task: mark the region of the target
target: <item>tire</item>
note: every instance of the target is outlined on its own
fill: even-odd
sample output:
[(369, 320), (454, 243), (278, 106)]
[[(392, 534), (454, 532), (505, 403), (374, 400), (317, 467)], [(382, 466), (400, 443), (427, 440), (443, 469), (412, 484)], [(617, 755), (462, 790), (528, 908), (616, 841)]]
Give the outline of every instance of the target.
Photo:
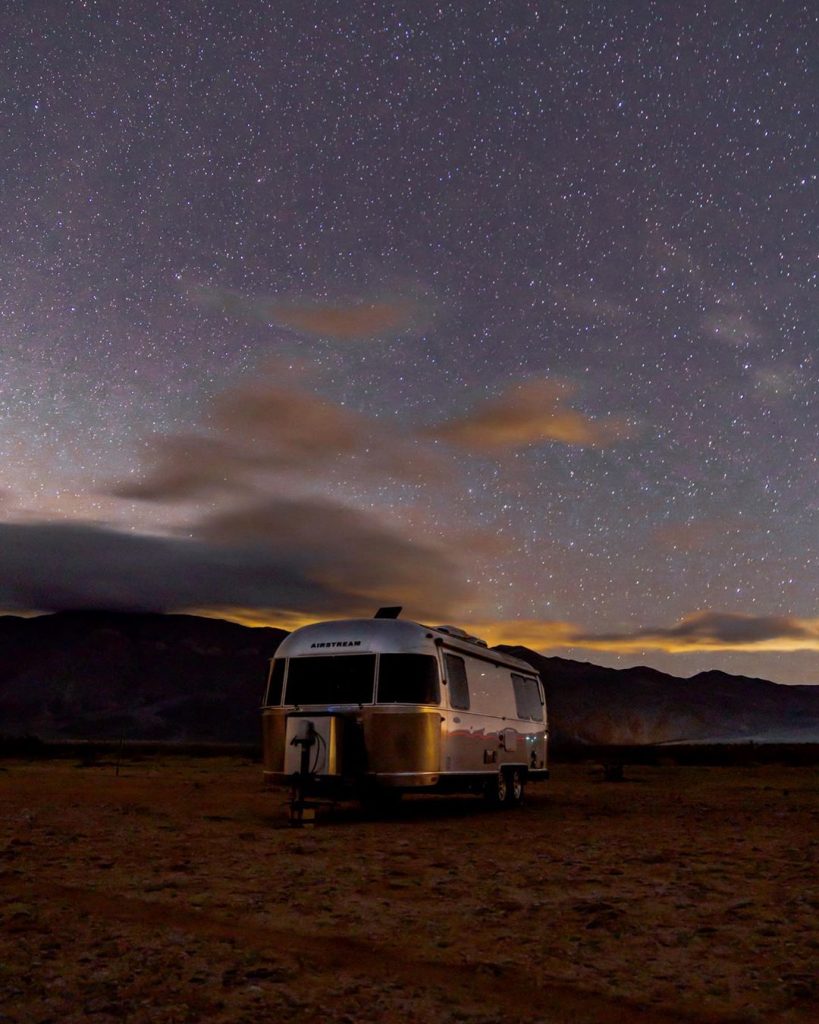
[(506, 802), (508, 806), (513, 807), (519, 806), (523, 803), (525, 782), (522, 772), (518, 769), (509, 769), (507, 777), (507, 789)]
[(485, 796), (488, 803), (494, 807), (499, 807), (508, 806), (509, 792), (509, 784), (507, 775), (503, 770), (499, 770), (494, 777), (487, 782), (485, 790)]

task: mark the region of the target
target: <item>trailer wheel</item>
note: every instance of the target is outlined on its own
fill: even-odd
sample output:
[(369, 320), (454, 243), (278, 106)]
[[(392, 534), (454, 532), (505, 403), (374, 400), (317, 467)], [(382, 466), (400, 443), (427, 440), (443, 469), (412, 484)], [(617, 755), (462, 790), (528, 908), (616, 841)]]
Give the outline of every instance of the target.
[(509, 806), (519, 806), (522, 804), (524, 795), (524, 781), (522, 773), (519, 769), (512, 769), (508, 771), (507, 784), (507, 790), (506, 801)]
[(507, 774), (504, 770), (500, 770), (488, 781), (484, 792), (487, 802), (494, 807), (501, 807), (507, 804), (509, 797), (509, 787)]

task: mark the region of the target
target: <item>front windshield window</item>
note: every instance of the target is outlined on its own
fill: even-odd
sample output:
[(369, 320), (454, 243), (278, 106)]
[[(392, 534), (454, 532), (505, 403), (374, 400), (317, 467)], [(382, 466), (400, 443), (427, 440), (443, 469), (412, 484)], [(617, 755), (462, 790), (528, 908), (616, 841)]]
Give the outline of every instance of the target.
[(433, 656), (424, 654), (382, 654), (380, 658), (378, 692), (378, 703), (439, 704), (439, 676), (437, 659)]
[(373, 699), (375, 668), (375, 654), (357, 655), (327, 655), (290, 658), (285, 691), (284, 705), (323, 705), (372, 703)]
[(284, 659), (279, 658), (273, 660), (270, 671), (268, 688), (265, 701), (265, 705), (270, 706), (280, 705), (282, 696), (282, 688), (284, 677), (285, 663)]

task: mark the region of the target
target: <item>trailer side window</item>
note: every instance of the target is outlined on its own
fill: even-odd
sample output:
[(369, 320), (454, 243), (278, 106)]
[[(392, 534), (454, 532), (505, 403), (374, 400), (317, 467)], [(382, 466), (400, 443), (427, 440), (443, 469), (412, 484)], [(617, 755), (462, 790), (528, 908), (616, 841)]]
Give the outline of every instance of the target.
[(468, 710), (470, 706), (470, 699), (468, 683), (464, 659), (448, 653), (445, 656), (447, 678), (449, 686), (449, 694), (450, 706), (455, 709)]
[(285, 665), (285, 659), (279, 658), (272, 661), (266, 697), (264, 702), (266, 706), (281, 705)]
[(439, 704), (439, 689), (438, 666), (436, 658), (425, 654), (381, 654), (380, 659), (378, 690), (378, 703)]
[(375, 655), (324, 655), (324, 656), (290, 657), (284, 703), (288, 705), (298, 705), (357, 704), (372, 703), (373, 697), (375, 669)]
[(525, 677), (512, 672), (512, 680), (518, 718), (542, 721), (543, 713), (538, 686), (535, 679)]

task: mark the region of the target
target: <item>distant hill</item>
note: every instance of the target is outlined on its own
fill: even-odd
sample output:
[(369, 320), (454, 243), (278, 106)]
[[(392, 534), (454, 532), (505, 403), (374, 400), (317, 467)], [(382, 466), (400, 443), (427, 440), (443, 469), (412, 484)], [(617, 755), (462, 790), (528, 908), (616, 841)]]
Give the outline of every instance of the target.
[(274, 628), (253, 629), (226, 621), (186, 615), (138, 614), (99, 612), (67, 612), (33, 618), (0, 617), (0, 735), (34, 734), (44, 738), (142, 739), (187, 741), (254, 742), (260, 735), (259, 708), (266, 681), (267, 662), (286, 633)]
[(561, 658), (543, 656), (524, 647), (499, 647), (537, 667), (544, 682), (554, 738), (594, 744), (652, 744), (670, 742), (721, 742), (752, 741), (786, 743), (819, 741), (819, 686), (787, 686), (756, 678), (736, 676), (717, 671), (702, 672), (687, 679), (676, 677), (644, 666), (618, 670)]
[[(0, 616), (0, 736), (37, 735), (44, 739), (110, 739), (254, 743), (260, 736), (259, 707), (264, 688), (267, 664), (286, 632), (272, 628), (248, 628), (232, 622), (186, 615), (67, 612), (33, 618)], [(754, 739), (763, 742), (819, 741), (819, 686), (787, 686), (710, 671), (685, 680), (648, 668), (617, 670), (555, 657), (545, 657), (521, 646), (501, 648), (538, 667), (546, 685), (553, 738), (592, 744)]]

